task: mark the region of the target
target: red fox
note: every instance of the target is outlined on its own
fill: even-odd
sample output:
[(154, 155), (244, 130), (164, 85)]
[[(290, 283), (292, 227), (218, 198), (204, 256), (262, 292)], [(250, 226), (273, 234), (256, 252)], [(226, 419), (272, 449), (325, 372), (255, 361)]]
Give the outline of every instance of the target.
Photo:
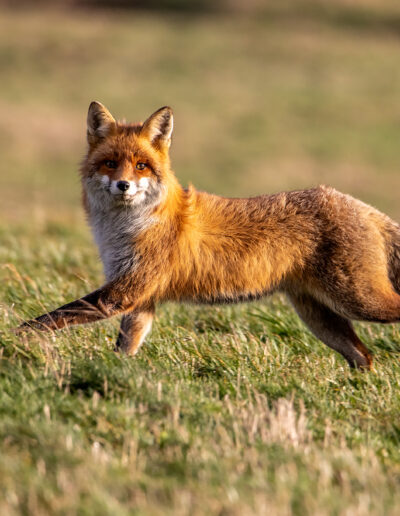
[(351, 319), (386, 323), (400, 321), (400, 227), (384, 214), (356, 199), (325, 186), (299, 191), (293, 191), (242, 199), (221, 197), (180, 186), (170, 167), (169, 150), (173, 128), (172, 108), (163, 107), (150, 116), (143, 124), (118, 123), (106, 108), (98, 102), (91, 102), (87, 122), (88, 151), (81, 167), (83, 202), (103, 262), (106, 284), (92, 293), (21, 325), (21, 329), (55, 330), (70, 325), (94, 322), (119, 314), (123, 317), (115, 349), (134, 355), (150, 330), (156, 305), (165, 301), (204, 303), (230, 303), (258, 299), (277, 290), (286, 294), (301, 318), (313, 333), (328, 346), (342, 354), (351, 367), (370, 369), (372, 362), (372, 355), (355, 333)]

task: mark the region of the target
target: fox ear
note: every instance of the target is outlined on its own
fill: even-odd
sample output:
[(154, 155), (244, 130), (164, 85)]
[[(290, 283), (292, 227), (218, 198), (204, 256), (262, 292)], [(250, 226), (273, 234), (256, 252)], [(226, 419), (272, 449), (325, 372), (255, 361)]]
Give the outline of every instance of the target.
[(161, 108), (154, 113), (145, 121), (141, 130), (141, 134), (148, 138), (153, 145), (158, 146), (165, 146), (169, 147), (171, 143), (171, 137), (173, 129), (173, 113), (171, 108), (167, 106)]
[(109, 111), (99, 102), (93, 101), (89, 107), (87, 119), (87, 139), (89, 144), (93, 145), (99, 142), (103, 138), (107, 136), (115, 127), (115, 120)]

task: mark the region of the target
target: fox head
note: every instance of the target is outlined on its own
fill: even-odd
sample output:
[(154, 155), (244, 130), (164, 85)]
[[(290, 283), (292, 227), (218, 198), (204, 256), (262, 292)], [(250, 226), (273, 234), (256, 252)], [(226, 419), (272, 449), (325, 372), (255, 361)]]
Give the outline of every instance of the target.
[(85, 203), (89, 209), (92, 206), (106, 210), (116, 206), (135, 207), (155, 206), (159, 203), (167, 188), (168, 180), (173, 174), (170, 170), (169, 151), (173, 126), (173, 116), (171, 108), (163, 107), (154, 113), (142, 124), (128, 124), (117, 122), (106, 108), (98, 102), (92, 102), (89, 107), (87, 125), (88, 152), (81, 169)]

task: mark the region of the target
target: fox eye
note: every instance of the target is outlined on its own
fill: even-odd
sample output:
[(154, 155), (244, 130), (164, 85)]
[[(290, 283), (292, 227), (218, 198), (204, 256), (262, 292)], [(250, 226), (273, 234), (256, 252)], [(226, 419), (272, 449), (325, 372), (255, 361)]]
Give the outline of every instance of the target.
[(114, 160), (106, 160), (105, 162), (105, 166), (112, 169), (116, 169), (117, 167), (117, 162)]
[(138, 162), (136, 165), (136, 169), (140, 170), (144, 170), (145, 169), (147, 165), (146, 164), (142, 162)]

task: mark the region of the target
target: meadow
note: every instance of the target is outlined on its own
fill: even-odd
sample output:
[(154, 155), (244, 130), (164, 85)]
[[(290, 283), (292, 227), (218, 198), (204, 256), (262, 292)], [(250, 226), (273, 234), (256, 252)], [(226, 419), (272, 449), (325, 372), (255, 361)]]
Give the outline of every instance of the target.
[(54, 335), (15, 336), (11, 331), (19, 322), (89, 292), (103, 283), (102, 268), (81, 208), (78, 167), (85, 150), (85, 119), (90, 100), (102, 101), (116, 117), (142, 121), (157, 108), (168, 103), (175, 111), (175, 131), (171, 151), (174, 169), (181, 182), (227, 196), (243, 196), (326, 183), (359, 197), (400, 221), (399, 191), (400, 131), (400, 13), (395, 1), (362, 1), (356, 8), (341, 0), (333, 10), (317, 8), (318, 2), (284, 2), (261, 9), (184, 15), (175, 12), (18, 10), (2, 9), (0, 17), (0, 158), (0, 514), (29, 515), (254, 515), (395, 515), (400, 513), (400, 326), (356, 324), (358, 333), (375, 355), (375, 371), (366, 374), (350, 370), (342, 358), (313, 338), (286, 302), (279, 295), (258, 303), (219, 307), (166, 305), (159, 308), (152, 332), (135, 359), (113, 353), (119, 320), (65, 330)]

